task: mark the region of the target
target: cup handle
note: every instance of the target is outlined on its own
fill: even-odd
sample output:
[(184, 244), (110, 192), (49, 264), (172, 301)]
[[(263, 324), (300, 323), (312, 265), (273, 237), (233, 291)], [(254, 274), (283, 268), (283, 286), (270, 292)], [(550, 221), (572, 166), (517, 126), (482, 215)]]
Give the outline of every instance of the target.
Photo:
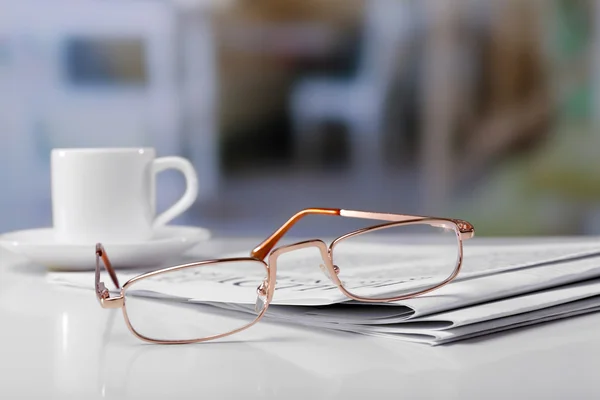
[(153, 179), (158, 173), (168, 169), (175, 169), (180, 171), (184, 176), (186, 180), (186, 189), (182, 197), (169, 208), (154, 218), (153, 226), (155, 228), (164, 225), (188, 209), (193, 204), (197, 197), (198, 193), (198, 181), (196, 173), (191, 163), (185, 158), (174, 156), (169, 157), (155, 158), (152, 164)]

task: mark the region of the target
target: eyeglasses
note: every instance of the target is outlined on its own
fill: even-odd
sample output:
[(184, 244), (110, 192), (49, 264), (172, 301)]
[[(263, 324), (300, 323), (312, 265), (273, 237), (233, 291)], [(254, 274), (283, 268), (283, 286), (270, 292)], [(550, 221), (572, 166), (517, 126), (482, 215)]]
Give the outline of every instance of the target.
[[(454, 219), (322, 208), (303, 209), (295, 214), (269, 237), (252, 250), (249, 257), (216, 259), (174, 266), (142, 274), (130, 279), (121, 287), (106, 251), (101, 243), (96, 244), (95, 286), (97, 298), (103, 308), (122, 308), (127, 326), (134, 335), (145, 341), (164, 344), (184, 344), (221, 338), (241, 331), (253, 325), (263, 317), (275, 294), (278, 262), (282, 254), (305, 248), (317, 249), (321, 259), (320, 267), (331, 282), (320, 286), (322, 290), (338, 289), (346, 297), (360, 302), (375, 303), (391, 302), (412, 298), (440, 288), (454, 279), (461, 269), (463, 254), (462, 241), (474, 237), (474, 227), (466, 221)], [(307, 215), (335, 216), (383, 221), (387, 222), (350, 232), (337, 238), (329, 245), (318, 239), (304, 241), (274, 248), (294, 224)], [(117, 290), (111, 293), (101, 280), (102, 267), (107, 271)]]

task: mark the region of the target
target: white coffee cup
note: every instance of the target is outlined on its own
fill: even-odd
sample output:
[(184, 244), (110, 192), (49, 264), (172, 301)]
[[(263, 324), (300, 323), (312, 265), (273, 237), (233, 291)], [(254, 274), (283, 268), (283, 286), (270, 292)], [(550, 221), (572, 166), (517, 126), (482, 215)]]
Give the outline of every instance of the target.
[[(154, 148), (67, 148), (51, 150), (51, 179), (53, 226), (57, 241), (72, 243), (121, 243), (145, 241), (151, 238), (155, 229), (164, 225), (188, 209), (196, 199), (198, 191), (197, 177), (194, 168), (189, 161), (181, 157), (165, 157), (157, 158)], [(186, 189), (182, 197), (169, 208), (156, 217), (156, 174), (167, 169), (175, 169), (182, 172), (186, 181)]]

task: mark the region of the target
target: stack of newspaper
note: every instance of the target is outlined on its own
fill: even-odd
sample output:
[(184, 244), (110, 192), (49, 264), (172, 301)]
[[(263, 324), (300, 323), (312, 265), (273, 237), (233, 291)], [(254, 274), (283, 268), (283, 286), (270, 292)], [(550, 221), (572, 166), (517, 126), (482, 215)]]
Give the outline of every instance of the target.
[[(519, 245), (483, 244), (465, 246), (463, 267), (456, 279), (446, 286), (416, 298), (392, 303), (368, 304), (348, 299), (338, 290), (333, 290), (316, 282), (323, 282), (322, 275), (312, 276), (303, 268), (294, 268), (292, 260), (288, 260), (288, 268), (278, 267), (276, 294), (264, 318), (317, 327), (438, 345), (501, 331), (600, 310), (600, 244), (590, 241), (580, 243), (526, 244)], [(48, 275), (51, 282), (93, 289), (93, 272), (53, 272)], [(394, 262), (389, 255), (390, 244), (364, 244), (355, 246), (356, 255), (377, 254), (380, 259), (373, 259), (373, 268), (389, 268)], [(224, 308), (254, 312), (254, 305), (237, 301), (234, 286), (219, 282), (213, 287), (222, 294)], [(191, 279), (184, 283), (164, 282), (161, 292), (169, 296), (184, 292), (189, 284), (190, 289), (198, 283)], [(140, 273), (139, 271), (120, 272), (120, 279), (124, 281)], [(294, 256), (301, 265), (302, 251)], [(405, 257), (410, 257), (411, 247), (407, 245)], [(314, 268), (315, 274), (322, 274), (318, 268)]]

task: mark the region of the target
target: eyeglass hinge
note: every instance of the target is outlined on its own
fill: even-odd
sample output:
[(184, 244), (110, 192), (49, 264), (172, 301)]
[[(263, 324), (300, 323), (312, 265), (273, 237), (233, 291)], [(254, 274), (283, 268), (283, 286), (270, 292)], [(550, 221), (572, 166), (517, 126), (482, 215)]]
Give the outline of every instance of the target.
[(123, 296), (117, 296), (119, 297), (109, 298), (104, 298), (100, 299), (101, 306), (104, 308), (119, 308), (123, 307), (124, 303), (124, 301)]
[(101, 307), (106, 308), (121, 308), (124, 304), (124, 299), (122, 294), (116, 297), (111, 298), (108, 290), (105, 286), (103, 282), (99, 282), (97, 290), (99, 295), (99, 300)]

